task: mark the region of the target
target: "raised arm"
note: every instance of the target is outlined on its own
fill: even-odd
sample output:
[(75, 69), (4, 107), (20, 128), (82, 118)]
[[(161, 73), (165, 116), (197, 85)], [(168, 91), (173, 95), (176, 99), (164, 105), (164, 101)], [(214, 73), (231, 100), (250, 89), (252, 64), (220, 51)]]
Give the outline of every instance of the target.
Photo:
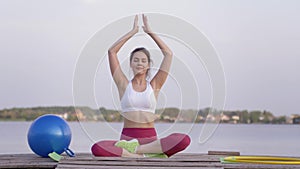
[(144, 32), (148, 34), (155, 42), (161, 50), (164, 56), (163, 60), (158, 71), (151, 81), (151, 85), (155, 88), (155, 90), (159, 91), (166, 80), (168, 75), (172, 60), (173, 53), (172, 52), (168, 46), (151, 30), (149, 25), (148, 23), (148, 19), (143, 13), (143, 21), (144, 25), (143, 28)]
[(128, 81), (128, 80), (122, 71), (120, 65), (117, 54), (118, 52), (125, 43), (133, 36), (138, 32), (138, 17), (136, 14), (134, 21), (133, 29), (123, 36), (110, 47), (108, 51), (109, 62), (111, 73), (116, 84), (119, 90), (119, 94), (122, 95), (122, 93), (120, 93), (120, 89), (127, 85)]

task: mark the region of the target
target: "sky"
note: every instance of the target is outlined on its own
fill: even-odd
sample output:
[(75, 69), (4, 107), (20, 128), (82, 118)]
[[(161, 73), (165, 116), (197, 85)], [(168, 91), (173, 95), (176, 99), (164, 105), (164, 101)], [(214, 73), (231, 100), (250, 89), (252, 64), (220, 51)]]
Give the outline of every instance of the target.
[[(1, 82), (0, 93), (0, 109), (16, 107), (55, 106), (68, 106), (73, 105), (73, 95), (72, 90), (74, 70), (79, 57), (85, 46), (94, 35), (110, 24), (123, 18), (143, 13), (158, 13), (177, 17), (191, 24), (204, 34), (214, 47), (217, 52), (224, 71), (226, 82), (226, 99), (224, 105), (224, 110), (264, 110), (269, 111), (276, 115), (283, 115), (300, 114), (299, 104), (300, 98), (300, 74), (297, 70), (300, 66), (300, 10), (300, 0), (237, 0), (219, 1), (215, 0), (209, 1), (199, 0), (181, 1), (177, 0), (171, 1), (161, 1), (157, 0), (145, 1), (134, 0), (128, 1), (81, 0), (73, 1), (69, 0), (63, 1), (47, 0), (43, 1), (33, 0), (0, 0), (0, 78)], [(100, 89), (111, 85), (111, 78), (104, 62), (99, 64), (99, 74), (95, 75), (96, 93), (96, 98), (99, 102), (99, 106), (109, 107), (112, 103), (106, 93)], [(196, 76), (198, 83), (203, 85), (199, 87), (201, 107), (210, 106), (211, 96), (208, 77), (203, 66), (191, 66), (192, 71), (200, 71)], [(180, 103), (179, 96), (166, 97), (168, 93), (179, 93), (169, 90), (174, 88), (166, 87), (161, 97), (162, 104), (173, 106)], [(192, 54), (175, 41), (165, 36), (164, 40), (174, 48), (182, 47), (182, 52), (175, 53), (177, 59), (186, 60), (192, 60), (193, 57), (181, 56), (188, 53)], [(131, 50), (130, 45), (120, 53), (127, 55)], [(177, 66), (172, 66), (173, 71), (183, 69)], [(171, 84), (173, 78), (169, 78), (167, 83)], [(123, 29), (125, 34), (128, 30), (130, 26)], [(151, 23), (151, 16), (148, 21)], [(155, 63), (159, 63), (159, 59)]]

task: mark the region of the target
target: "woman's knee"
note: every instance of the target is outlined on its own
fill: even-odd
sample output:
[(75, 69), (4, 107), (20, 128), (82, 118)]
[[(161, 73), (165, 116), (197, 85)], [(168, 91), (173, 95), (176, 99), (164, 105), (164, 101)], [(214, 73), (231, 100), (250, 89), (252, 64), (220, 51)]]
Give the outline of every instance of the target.
[(178, 133), (174, 133), (170, 135), (174, 141), (175, 142), (178, 144), (176, 145), (182, 149), (184, 149), (189, 146), (191, 141), (190, 137), (186, 134)]
[(100, 141), (96, 143), (91, 147), (92, 154), (95, 156), (106, 156), (110, 157), (113, 156), (120, 157), (122, 153), (122, 149), (118, 147), (117, 147), (113, 145), (117, 142), (115, 141)]
[(174, 133), (166, 137), (161, 139), (161, 144), (163, 152), (169, 156), (171, 156), (176, 153), (182, 151), (188, 147), (191, 141), (190, 137), (188, 135), (180, 133)]
[(101, 152), (103, 152), (103, 150), (100, 142), (97, 143), (96, 143), (91, 147), (91, 151), (94, 156), (101, 156)]

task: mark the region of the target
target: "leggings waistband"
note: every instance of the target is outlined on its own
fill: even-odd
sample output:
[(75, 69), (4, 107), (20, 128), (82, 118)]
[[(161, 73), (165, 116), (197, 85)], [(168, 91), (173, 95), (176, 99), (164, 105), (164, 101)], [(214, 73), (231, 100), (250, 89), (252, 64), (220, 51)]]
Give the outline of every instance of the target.
[(121, 140), (128, 140), (128, 141), (133, 139), (137, 139), (138, 140), (140, 144), (146, 144), (151, 142), (157, 140), (157, 134), (155, 128), (123, 128), (121, 135)]

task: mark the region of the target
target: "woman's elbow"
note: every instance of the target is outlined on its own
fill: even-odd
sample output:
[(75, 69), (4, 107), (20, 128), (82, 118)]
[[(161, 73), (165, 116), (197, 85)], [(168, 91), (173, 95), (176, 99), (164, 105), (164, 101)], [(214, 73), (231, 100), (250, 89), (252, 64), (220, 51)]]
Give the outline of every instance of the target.
[(116, 53), (113, 49), (109, 49), (108, 52), (108, 56), (111, 56), (116, 54)]
[(173, 57), (171, 56), (173, 56), (173, 52), (171, 50), (167, 50), (163, 52), (165, 56)]

